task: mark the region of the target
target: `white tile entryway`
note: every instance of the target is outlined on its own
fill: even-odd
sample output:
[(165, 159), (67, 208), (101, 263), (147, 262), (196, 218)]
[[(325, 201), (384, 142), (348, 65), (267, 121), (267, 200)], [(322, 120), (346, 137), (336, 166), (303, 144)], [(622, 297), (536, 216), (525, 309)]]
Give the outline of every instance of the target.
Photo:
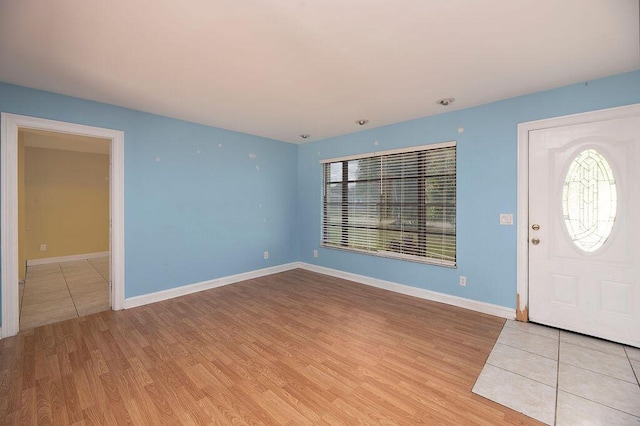
[(473, 392), (534, 418), (546, 424), (559, 426), (574, 425), (631, 425), (640, 426), (640, 349), (635, 348), (531, 323), (524, 323), (508, 320), (505, 325), (474, 387)]
[(20, 327), (21, 331), (42, 325), (49, 324), (110, 309), (109, 274), (109, 256), (90, 259), (32, 266), (28, 266), (25, 283), (20, 285), (19, 289)]

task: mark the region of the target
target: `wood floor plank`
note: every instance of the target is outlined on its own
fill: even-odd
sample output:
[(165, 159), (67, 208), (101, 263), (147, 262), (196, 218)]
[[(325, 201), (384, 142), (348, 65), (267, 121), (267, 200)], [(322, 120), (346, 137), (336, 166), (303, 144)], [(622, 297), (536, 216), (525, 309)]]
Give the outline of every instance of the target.
[(536, 421), (470, 392), (504, 324), (502, 319), (386, 291), (306, 271), (294, 270), (123, 311), (108, 311), (40, 327), (0, 341), (0, 424), (145, 424), (260, 425), (283, 424), (424, 424), (535, 425)]
[(37, 424), (37, 395), (35, 386), (24, 390), (21, 395), (22, 399), (21, 409), (19, 415), (16, 411), (16, 417), (19, 417), (19, 424), (26, 425), (30, 425)]
[(53, 424), (53, 418), (51, 404), (53, 399), (49, 393), (49, 384), (50, 380), (47, 378), (36, 380), (36, 394), (37, 420), (38, 424)]
[(216, 408), (219, 415), (218, 419), (224, 424), (254, 425), (263, 424), (276, 424), (275, 420), (269, 415), (271, 414), (261, 408), (258, 402), (262, 395), (257, 395), (251, 398), (246, 398), (247, 394), (237, 385), (220, 388), (209, 386), (204, 389), (208, 398)]
[(67, 414), (71, 423), (77, 422), (83, 420), (84, 416), (83, 415), (75, 380), (74, 379), (73, 373), (61, 376), (62, 386), (64, 394), (65, 407), (67, 411)]

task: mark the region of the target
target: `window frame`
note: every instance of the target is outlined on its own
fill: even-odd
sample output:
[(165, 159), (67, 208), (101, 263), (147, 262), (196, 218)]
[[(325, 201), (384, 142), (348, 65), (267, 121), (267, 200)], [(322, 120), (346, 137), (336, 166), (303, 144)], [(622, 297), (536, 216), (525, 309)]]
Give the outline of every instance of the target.
[[(322, 177), (321, 218), (320, 247), (335, 249), (364, 254), (436, 265), (453, 268), (457, 268), (457, 141), (449, 141), (412, 147), (320, 160)], [(421, 170), (417, 178), (417, 201), (415, 205), (418, 216), (417, 230), (411, 231), (400, 229), (401, 235), (412, 234), (416, 235), (419, 255), (404, 253), (402, 248), (398, 251), (394, 251), (375, 249), (365, 249), (357, 247), (349, 246), (349, 230), (356, 228), (349, 224), (349, 183), (366, 182), (372, 181), (371, 179), (349, 179), (349, 171), (348, 162), (354, 160), (363, 160), (374, 157), (381, 158), (381, 165), (384, 157), (406, 153), (415, 153), (424, 159), (415, 162)], [(448, 185), (447, 190), (453, 189), (453, 202), (444, 202), (442, 206), (449, 209), (453, 206), (453, 230), (451, 234), (440, 234), (453, 236), (453, 260), (428, 256), (427, 249), (427, 238), (436, 234), (428, 232), (426, 211), (428, 207), (426, 203), (427, 192), (426, 180), (435, 176), (439, 178), (453, 176), (453, 183)], [(341, 191), (341, 199), (339, 203), (333, 203), (341, 206), (341, 223), (337, 226), (340, 230), (340, 243), (328, 241), (329, 226), (325, 220), (328, 214), (327, 210), (331, 203), (327, 201), (328, 194), (327, 185), (331, 183), (340, 183)], [(454, 161), (453, 166), (447, 169), (445, 173), (428, 176), (426, 172), (427, 165), (425, 157), (427, 152), (445, 148), (453, 148)], [(342, 163), (341, 180), (337, 182), (331, 181), (330, 170), (330, 163)], [(404, 181), (410, 180), (405, 177), (400, 178), (388, 176), (381, 173), (373, 181), (378, 181), (382, 189), (383, 182), (398, 179)], [(378, 225), (367, 229), (390, 230), (381, 225), (379, 210), (377, 214)], [(383, 203), (379, 197), (375, 203), (379, 206), (392, 206), (397, 203)], [(409, 206), (413, 203), (406, 202), (403, 195), (401, 207)], [(448, 243), (442, 243), (441, 248), (445, 248)], [(371, 199), (367, 199), (367, 203), (371, 205)], [(441, 223), (447, 223), (443, 217)], [(383, 240), (377, 239), (378, 244)]]

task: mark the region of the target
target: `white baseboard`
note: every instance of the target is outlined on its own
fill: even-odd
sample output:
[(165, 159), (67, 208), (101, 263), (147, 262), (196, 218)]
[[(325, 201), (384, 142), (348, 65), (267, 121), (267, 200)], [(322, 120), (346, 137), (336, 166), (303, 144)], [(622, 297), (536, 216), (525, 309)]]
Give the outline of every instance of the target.
[(298, 267), (298, 262), (285, 264), (276, 266), (247, 272), (215, 279), (186, 285), (143, 295), (126, 298), (124, 302), (124, 309), (128, 309), (182, 296), (239, 282), (260, 277), (295, 269)]
[(54, 257), (38, 259), (27, 260), (27, 266), (31, 266), (58, 263), (90, 259), (95, 258), (109, 256), (110, 252), (107, 251), (105, 252), (89, 253), (83, 254)]
[(508, 319), (516, 319), (516, 314), (515, 308), (510, 308), (442, 293), (419, 288), (383, 280), (324, 267), (310, 264), (302, 262), (298, 262), (298, 267), (307, 270), (352, 281), (371, 286), (419, 298), (447, 304), (475, 311)]

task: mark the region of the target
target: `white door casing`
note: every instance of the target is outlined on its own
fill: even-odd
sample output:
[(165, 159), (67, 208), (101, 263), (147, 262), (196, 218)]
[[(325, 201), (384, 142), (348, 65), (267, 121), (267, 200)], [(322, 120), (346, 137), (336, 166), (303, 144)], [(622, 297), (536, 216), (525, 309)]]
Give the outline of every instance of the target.
[[(640, 229), (635, 218), (640, 210), (640, 174), (635, 171), (640, 155), (640, 107), (636, 105), (523, 124), (519, 125), (519, 180), (518, 275), (519, 317), (526, 320), (527, 307), (530, 320), (640, 347)], [(589, 157), (588, 164), (595, 164), (594, 159), (602, 159), (611, 169), (615, 185), (601, 187), (600, 198), (612, 195), (606, 188), (613, 187), (617, 196), (616, 203), (602, 204), (615, 206), (615, 220), (608, 236), (606, 222), (585, 216), (587, 222), (605, 224), (598, 227), (605, 236), (595, 245), (583, 244), (578, 237), (573, 238), (565, 222), (567, 203), (563, 212), (563, 187), (569, 170), (577, 170), (574, 160), (580, 154)], [(591, 205), (585, 200), (573, 206)], [(521, 168), (528, 169), (524, 180)], [(576, 187), (591, 188), (578, 183)], [(534, 224), (539, 226), (538, 230), (531, 229)], [(523, 160), (527, 160), (527, 167), (523, 167)], [(606, 212), (607, 208), (600, 208), (600, 212)]]
[(6, 113), (1, 113), (2, 128), (0, 152), (1, 167), (0, 174), (0, 212), (1, 218), (0, 231), (1, 257), (0, 255), (2, 304), (2, 325), (0, 338), (17, 334), (19, 326), (18, 291), (18, 218), (17, 163), (17, 142), (19, 129), (34, 129), (110, 139), (111, 143), (110, 188), (110, 211), (111, 225), (110, 246), (111, 256), (110, 273), (112, 285), (111, 298), (112, 310), (124, 309), (124, 132), (120, 131)]

